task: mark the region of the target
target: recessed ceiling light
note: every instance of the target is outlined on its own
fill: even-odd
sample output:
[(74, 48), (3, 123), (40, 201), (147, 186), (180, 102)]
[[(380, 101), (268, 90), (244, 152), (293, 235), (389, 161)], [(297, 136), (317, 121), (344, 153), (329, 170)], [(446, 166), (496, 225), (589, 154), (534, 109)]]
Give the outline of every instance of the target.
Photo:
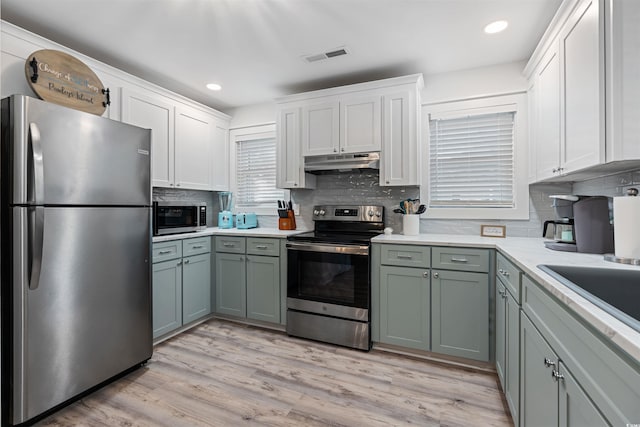
[(504, 30), (508, 27), (508, 22), (503, 20), (499, 20), (491, 23), (485, 26), (484, 31), (484, 32), (488, 34), (492, 34), (500, 32)]
[(206, 85), (207, 88), (214, 91), (217, 91), (221, 90), (221, 86), (218, 84), (212, 83), (210, 83)]

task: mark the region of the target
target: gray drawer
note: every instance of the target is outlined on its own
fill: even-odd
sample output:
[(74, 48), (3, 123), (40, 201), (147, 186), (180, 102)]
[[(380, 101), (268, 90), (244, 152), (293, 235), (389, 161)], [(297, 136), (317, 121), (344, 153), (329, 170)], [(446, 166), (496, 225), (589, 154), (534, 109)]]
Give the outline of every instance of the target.
[(182, 257), (182, 240), (173, 240), (170, 241), (155, 243), (152, 246), (152, 263), (166, 261)]
[(431, 264), (433, 269), (440, 269), (464, 271), (479, 272), (489, 272), (489, 250), (485, 249), (476, 249), (453, 247), (432, 247), (432, 260)]
[(386, 244), (381, 246), (381, 264), (385, 265), (400, 266), (415, 267), (428, 268), (430, 264), (430, 247), (411, 245), (392, 245)]
[(497, 271), (496, 272), (496, 277), (502, 282), (512, 295), (516, 301), (520, 304), (520, 298), (522, 278), (522, 272), (512, 263), (508, 259), (498, 252), (496, 260)]
[(263, 238), (247, 237), (247, 254), (253, 255), (280, 256), (280, 239), (274, 238)]
[(183, 256), (188, 256), (209, 253), (211, 252), (211, 237), (207, 236), (205, 237), (185, 239), (183, 242)]
[(243, 254), (246, 252), (246, 237), (222, 236), (215, 236), (216, 246), (216, 252), (234, 253)]

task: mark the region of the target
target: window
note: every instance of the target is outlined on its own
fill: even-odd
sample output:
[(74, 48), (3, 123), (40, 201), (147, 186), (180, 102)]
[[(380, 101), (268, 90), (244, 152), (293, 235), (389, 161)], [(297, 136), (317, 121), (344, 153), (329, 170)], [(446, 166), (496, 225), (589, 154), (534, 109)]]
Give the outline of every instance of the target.
[(231, 187), (234, 199), (234, 212), (253, 212), (264, 215), (275, 215), (277, 211), (277, 201), (289, 198), (288, 191), (276, 188), (276, 150), (275, 129), (273, 125), (269, 125), (233, 130), (231, 134)]
[(427, 106), (423, 109), (427, 135), (425, 145), (427, 170), (425, 174), (427, 182), (421, 188), (423, 200), (427, 200), (427, 218), (491, 219), (528, 219), (528, 207), (526, 117), (524, 95), (510, 95)]

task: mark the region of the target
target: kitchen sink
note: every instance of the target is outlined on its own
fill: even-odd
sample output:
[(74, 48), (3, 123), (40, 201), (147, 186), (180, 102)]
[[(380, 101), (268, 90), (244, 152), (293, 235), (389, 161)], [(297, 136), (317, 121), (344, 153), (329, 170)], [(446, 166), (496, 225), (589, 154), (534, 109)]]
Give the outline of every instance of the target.
[(640, 332), (640, 270), (633, 270), (606, 268), (585, 267), (550, 265), (538, 265), (539, 268), (625, 324)]

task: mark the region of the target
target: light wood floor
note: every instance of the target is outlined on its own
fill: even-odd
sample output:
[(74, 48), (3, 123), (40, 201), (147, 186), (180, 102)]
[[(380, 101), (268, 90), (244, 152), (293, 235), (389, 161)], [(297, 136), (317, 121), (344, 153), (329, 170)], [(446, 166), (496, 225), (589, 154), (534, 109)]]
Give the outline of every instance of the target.
[(212, 320), (155, 347), (154, 357), (146, 366), (41, 421), (38, 426), (231, 426), (248, 424), (295, 426), (383, 426), (412, 424), (422, 426), (511, 426), (495, 374), (474, 371), (377, 351), (367, 353), (289, 337), (284, 334), (219, 320)]

